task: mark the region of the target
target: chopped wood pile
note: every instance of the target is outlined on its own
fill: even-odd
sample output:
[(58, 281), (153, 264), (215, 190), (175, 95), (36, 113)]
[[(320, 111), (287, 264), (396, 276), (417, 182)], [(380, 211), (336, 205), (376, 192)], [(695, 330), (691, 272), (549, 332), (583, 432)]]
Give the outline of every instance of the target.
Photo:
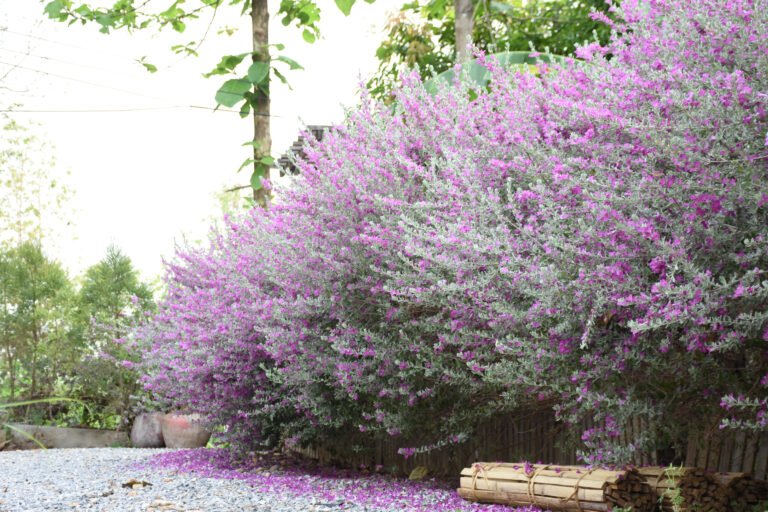
[(608, 512), (616, 508), (630, 507), (637, 512), (652, 511), (656, 505), (649, 487), (634, 470), (616, 470), (592, 469), (583, 467), (538, 465), (528, 464), (477, 463), (462, 470), (459, 494), (467, 500), (521, 506), (532, 505), (555, 511)]
[(710, 473), (698, 468), (672, 467), (644, 467), (638, 469), (638, 473), (648, 484), (661, 504), (661, 512), (685, 512), (693, 510), (704, 512), (716, 512), (726, 510), (727, 502), (726, 492)]
[(768, 482), (759, 480), (754, 480), (748, 473), (715, 473), (714, 478), (723, 487), (729, 509), (734, 512), (751, 512), (756, 509), (758, 505), (768, 503)]
[(648, 467), (611, 470), (578, 466), (536, 465), (524, 462), (520, 463), (476, 463), (462, 470), (458, 492), (463, 498), (472, 501), (520, 506), (532, 505), (553, 511), (606, 512), (630, 508), (634, 512), (659, 511), (663, 512), (752, 512), (757, 506), (768, 502), (768, 482), (755, 480), (747, 473), (713, 473), (699, 468), (677, 467)]

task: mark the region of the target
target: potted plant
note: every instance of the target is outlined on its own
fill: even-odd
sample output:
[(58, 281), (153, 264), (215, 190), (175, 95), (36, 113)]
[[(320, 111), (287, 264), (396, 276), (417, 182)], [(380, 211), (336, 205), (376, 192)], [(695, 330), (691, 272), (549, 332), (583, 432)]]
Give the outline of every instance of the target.
[(132, 446), (138, 448), (160, 448), (165, 446), (165, 444), (162, 427), (162, 420), (165, 414), (160, 412), (144, 412), (136, 415), (131, 428), (130, 437)]
[(193, 448), (204, 447), (207, 443), (211, 436), (211, 431), (206, 428), (202, 422), (202, 417), (198, 414), (186, 414), (179, 412), (172, 412), (163, 416), (161, 420), (162, 432), (166, 447), (171, 448)]

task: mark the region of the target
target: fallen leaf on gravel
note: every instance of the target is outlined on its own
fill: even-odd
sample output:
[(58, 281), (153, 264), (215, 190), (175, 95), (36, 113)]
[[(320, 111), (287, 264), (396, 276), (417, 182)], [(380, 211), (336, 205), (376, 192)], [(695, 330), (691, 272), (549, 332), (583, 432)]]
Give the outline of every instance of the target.
[(149, 506), (147, 509), (147, 512), (167, 512), (183, 510), (183, 508), (170, 501), (162, 499), (155, 499)]
[(150, 486), (152, 486), (152, 484), (148, 482), (134, 479), (131, 479), (121, 485), (123, 488), (127, 488), (138, 489)]

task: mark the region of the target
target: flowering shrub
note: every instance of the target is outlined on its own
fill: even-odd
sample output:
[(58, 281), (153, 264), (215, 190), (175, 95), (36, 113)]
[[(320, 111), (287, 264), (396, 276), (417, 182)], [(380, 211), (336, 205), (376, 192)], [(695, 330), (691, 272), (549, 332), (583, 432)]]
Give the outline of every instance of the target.
[[(207, 249), (182, 251), (169, 269), (170, 293), (154, 323), (140, 337), (154, 344), (147, 362), (149, 386), (175, 400), (206, 413), (241, 434), (274, 432), (306, 440), (340, 432), (408, 436), (433, 447), (460, 440), (484, 417), (538, 403), (553, 407), (564, 421), (596, 417), (600, 426), (583, 433), (588, 463), (622, 462), (638, 450), (682, 441), (687, 428), (705, 428), (729, 411), (748, 416), (728, 419), (725, 425), (765, 427), (768, 321), (768, 4), (765, 0), (703, 1), (623, 0), (609, 45), (587, 44), (577, 52), (582, 60), (541, 69), (540, 75), (506, 74), (487, 59), (494, 78), (487, 92), (469, 95), (461, 84), (430, 96), (415, 78), (406, 79), (394, 111), (367, 100), (299, 164), (302, 174), (276, 207), (232, 220)], [(638, 416), (650, 427), (637, 438), (625, 440), (621, 428)]]

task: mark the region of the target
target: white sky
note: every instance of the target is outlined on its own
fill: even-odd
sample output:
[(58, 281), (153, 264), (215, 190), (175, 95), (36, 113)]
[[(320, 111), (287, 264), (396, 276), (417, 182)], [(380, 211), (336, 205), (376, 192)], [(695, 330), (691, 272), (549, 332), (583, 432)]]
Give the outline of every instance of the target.
[[(21, 111), (152, 109), (116, 112), (29, 112), (12, 114), (21, 124), (39, 123), (35, 131), (54, 145), (58, 171), (69, 170), (76, 212), (72, 232), (59, 237), (54, 254), (75, 276), (102, 258), (111, 242), (128, 254), (147, 280), (162, 274), (161, 258), (172, 256), (175, 241), (203, 239), (219, 209), (216, 193), (227, 187), (248, 182), (248, 171), (235, 172), (250, 151), (241, 144), (251, 138), (251, 119), (241, 119), (237, 113), (188, 108), (192, 105), (214, 108), (213, 96), (223, 78), (202, 79), (201, 74), (213, 68), (223, 53), (242, 53), (250, 50), (249, 18), (230, 8), (220, 11), (198, 58), (181, 59), (169, 51), (170, 45), (197, 40), (208, 22), (189, 27), (184, 34), (158, 35), (154, 32), (99, 34), (97, 26), (69, 26), (46, 19), (42, 3), (34, 0), (0, 0), (0, 78), (15, 65), (0, 86), (0, 110), (17, 103)], [(282, 154), (305, 124), (331, 124), (343, 121), (343, 106), (354, 106), (360, 77), (366, 78), (376, 69), (375, 50), (382, 39), (387, 14), (401, 6), (401, 1), (381, 0), (372, 5), (358, 0), (350, 16), (345, 18), (330, 0), (317, 0), (323, 10), (320, 25), (324, 38), (311, 45), (304, 43), (297, 29), (283, 26), (273, 13), (270, 26), (270, 40), (287, 45), (284, 54), (300, 62), (306, 70), (287, 73), (293, 91), (273, 82), (272, 101), (273, 155)], [(161, 70), (151, 75), (134, 60), (144, 55)], [(241, 30), (232, 38), (215, 34), (217, 25), (236, 26)], [(277, 12), (278, 0), (270, 1), (270, 13)]]

